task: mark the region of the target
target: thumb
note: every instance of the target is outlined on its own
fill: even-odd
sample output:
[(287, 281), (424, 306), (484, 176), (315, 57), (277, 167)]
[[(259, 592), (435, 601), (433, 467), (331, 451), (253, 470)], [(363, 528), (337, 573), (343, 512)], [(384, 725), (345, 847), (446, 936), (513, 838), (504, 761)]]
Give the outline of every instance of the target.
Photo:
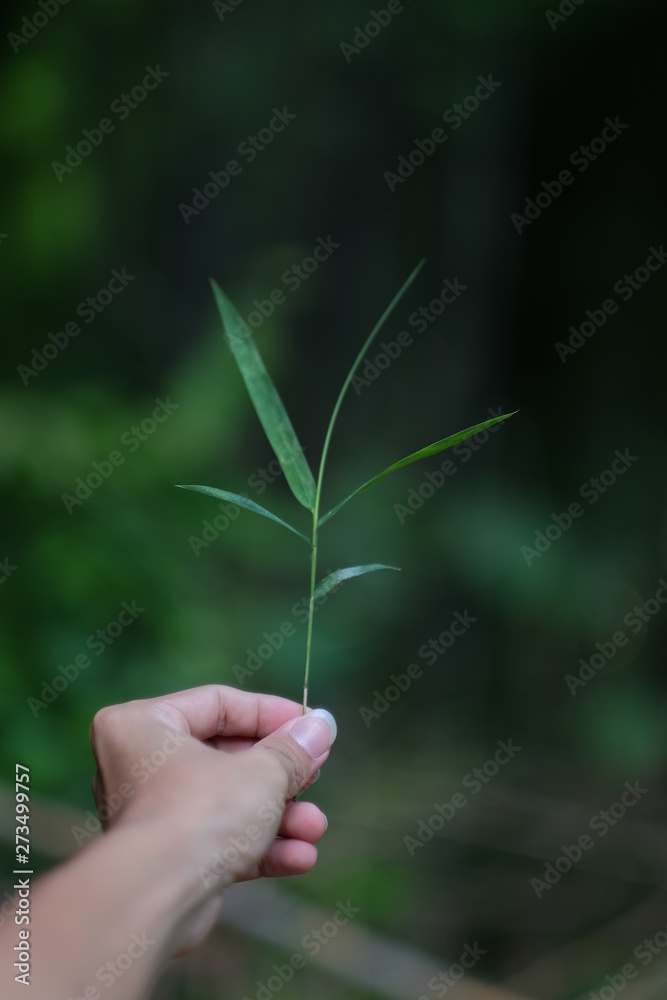
[(282, 770), (286, 781), (286, 798), (292, 798), (308, 784), (313, 776), (328, 757), (331, 746), (336, 739), (337, 727), (333, 716), (325, 709), (307, 710), (306, 715), (291, 720), (254, 746), (251, 753), (270, 753)]

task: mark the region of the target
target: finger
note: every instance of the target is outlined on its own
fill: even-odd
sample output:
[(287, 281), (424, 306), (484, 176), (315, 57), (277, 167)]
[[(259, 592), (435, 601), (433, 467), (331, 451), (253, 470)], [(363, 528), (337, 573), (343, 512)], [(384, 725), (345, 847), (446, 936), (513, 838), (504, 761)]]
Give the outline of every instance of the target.
[(307, 782), (301, 791), (306, 791), (314, 784), (318, 781), (321, 774), (321, 770), (319, 767), (317, 770)]
[[(249, 738), (217, 736), (203, 742), (217, 750), (228, 753), (234, 753), (250, 749), (256, 745), (258, 740)], [(319, 768), (301, 791), (305, 791), (309, 788), (319, 779), (321, 772)]]
[(256, 739), (240, 737), (234, 737), (216, 736), (204, 742), (208, 745), (220, 751), (228, 753), (234, 753), (252, 748), (257, 743)]
[(304, 788), (327, 758), (337, 732), (335, 720), (329, 712), (323, 709), (316, 709), (306, 715), (293, 719), (255, 745), (248, 753), (258, 758), (269, 754), (278, 768), (258, 764), (258, 772), (266, 776), (267, 790), (271, 793), (282, 792), (289, 800)]
[(206, 685), (142, 702), (175, 725), (200, 740), (207, 740), (218, 735), (263, 739), (288, 721), (300, 715), (303, 710), (298, 703), (276, 696), (243, 691), (220, 685)]
[(317, 848), (311, 844), (299, 840), (287, 839), (275, 839), (259, 865), (259, 874), (265, 877), (283, 877), (304, 874), (312, 870), (316, 863), (318, 855)]
[(327, 830), (328, 822), (326, 816), (313, 802), (290, 802), (286, 807), (277, 835), (284, 838), (299, 840), (312, 844), (317, 843)]
[(91, 781), (91, 789), (93, 797), (97, 805), (98, 800), (101, 796), (103, 791), (102, 785), (102, 781), (101, 776), (98, 769), (94, 775)]

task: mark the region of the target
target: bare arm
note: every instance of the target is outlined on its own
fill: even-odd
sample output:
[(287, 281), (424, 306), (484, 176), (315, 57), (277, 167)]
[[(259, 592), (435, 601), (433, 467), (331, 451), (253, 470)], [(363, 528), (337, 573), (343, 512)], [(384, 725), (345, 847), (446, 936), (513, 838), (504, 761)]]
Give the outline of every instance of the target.
[(30, 987), (14, 981), (19, 927), (9, 922), (0, 932), (2, 997), (36, 1000), (141, 1000), (168, 958), (191, 949), (206, 936), (219, 914), (224, 888), (234, 882), (260, 877), (305, 873), (316, 863), (316, 843), (326, 830), (326, 819), (313, 803), (292, 801), (297, 792), (308, 786), (328, 755), (336, 727), (328, 713), (310, 713), (302, 719), (297, 703), (211, 685), (171, 696), (104, 709), (96, 717), (90, 734), (99, 769), (93, 786), (101, 817), (107, 816), (106, 834), (35, 885), (30, 901)]

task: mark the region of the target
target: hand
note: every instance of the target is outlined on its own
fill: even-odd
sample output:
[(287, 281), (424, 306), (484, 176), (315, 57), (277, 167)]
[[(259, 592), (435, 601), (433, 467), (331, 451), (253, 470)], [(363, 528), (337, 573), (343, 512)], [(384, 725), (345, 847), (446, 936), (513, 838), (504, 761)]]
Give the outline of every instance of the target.
[(292, 801), (297, 793), (310, 785), (327, 757), (337, 731), (332, 717), (321, 709), (301, 716), (301, 706), (285, 699), (212, 685), (163, 697), (104, 708), (94, 717), (90, 739), (99, 769), (92, 786), (100, 816), (108, 830), (139, 823), (151, 831), (157, 851), (169, 836), (169, 857), (175, 842), (189, 887), (188, 916), (180, 931), (179, 949), (195, 944), (207, 933), (218, 914), (223, 889), (233, 882), (265, 876), (284, 876), (306, 873), (318, 859), (315, 845), (326, 831), (327, 819), (313, 803)]

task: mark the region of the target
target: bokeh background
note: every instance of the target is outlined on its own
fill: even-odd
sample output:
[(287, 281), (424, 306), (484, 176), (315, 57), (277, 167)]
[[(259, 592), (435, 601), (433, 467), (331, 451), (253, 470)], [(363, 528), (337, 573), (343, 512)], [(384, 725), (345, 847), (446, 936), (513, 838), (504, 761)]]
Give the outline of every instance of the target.
[[(428, 262), (377, 342), (408, 332), (414, 340), (378, 377), (349, 391), (334, 438), (325, 493), (330, 503), (403, 454), (498, 412), (521, 411), (472, 452), (448, 453), (457, 470), (418, 510), (396, 513), (448, 455), (407, 468), (346, 508), (322, 535), (322, 567), (381, 561), (403, 569), (348, 583), (316, 615), (310, 701), (335, 711), (340, 737), (327, 771), (311, 794), (331, 819), (315, 873), (284, 886), (235, 888), (220, 929), (195, 956), (168, 969), (154, 995), (171, 1000), (258, 997), (272, 974), (348, 899), (360, 913), (279, 991), (284, 998), (444, 996), (431, 980), (476, 942), (486, 954), (455, 988), (461, 1000), (597, 997), (628, 961), (638, 968), (623, 997), (664, 997), (667, 969), (660, 944), (644, 966), (633, 949), (665, 930), (665, 611), (655, 597), (667, 569), (664, 412), (664, 272), (643, 273), (627, 302), (614, 287), (667, 238), (664, 204), (664, 14), (661, 4), (610, 0), (556, 5), (409, 1), (357, 52), (345, 48), (384, 5), (243, 2), (195, 5), (96, 1), (66, 4), (38, 30), (24, 27), (37, 5), (13, 5), (4, 31), (35, 35), (24, 43), (7, 36), (0, 62), (4, 178), (0, 230), (4, 294), (0, 458), (3, 497), (0, 745), (4, 882), (11, 885), (11, 784), (16, 760), (31, 767), (38, 871), (78, 849), (70, 828), (91, 806), (88, 724), (99, 706), (212, 681), (231, 684), (264, 635), (291, 621), (297, 633), (242, 684), (300, 699), (306, 632), (293, 606), (307, 593), (307, 551), (295, 537), (247, 513), (199, 538), (221, 512), (214, 500), (174, 489), (174, 483), (204, 483), (246, 493), (307, 529), (307, 519), (280, 476), (260, 495), (257, 478), (273, 458), (222, 335), (207, 279), (216, 278), (246, 317), (278, 287), (286, 298), (254, 333), (314, 468), (339, 385), (369, 329), (421, 256)], [(539, 898), (532, 883), (621, 795), (627, 781), (648, 790), (585, 856)], [(523, 748), (419, 848), (409, 840), (496, 750), (499, 739)], [(123, 267), (134, 278), (69, 343), (29, 377), (23, 369)], [(568, 167), (575, 181), (519, 233), (511, 218)], [(392, 191), (385, 175), (439, 126), (448, 139)], [(564, 362), (555, 347), (611, 297), (620, 308)], [(60, 180), (53, 166), (106, 116), (116, 127)], [(132, 601), (145, 610), (98, 657), (86, 643)], [(157, 65), (169, 76), (123, 119), (109, 108)], [(629, 640), (573, 694), (566, 681), (621, 629)], [(627, 127), (582, 173), (568, 161), (617, 117)], [(540, 555), (521, 552), (576, 500), (585, 512)], [(501, 85), (455, 129), (442, 117), (490, 75)], [(476, 622), (430, 665), (418, 651), (448, 628), (458, 611)], [(278, 108), (296, 116), (251, 162), (238, 146), (267, 126)], [(92, 663), (49, 705), (34, 707), (60, 669), (88, 651)], [(197, 215), (182, 209), (233, 158), (243, 168)], [(414, 661), (424, 674), (375, 718), (363, 712)], [(636, 460), (590, 504), (579, 491), (627, 449)], [(446, 278), (467, 288), (437, 317), (418, 328), (409, 317), (439, 295)], [(62, 500), (118, 449), (124, 461), (80, 504)], [(283, 276), (310, 255), (319, 238), (340, 244), (297, 288)], [(170, 417), (136, 438), (131, 428), (150, 419), (158, 399), (176, 404)], [(623, 619), (654, 598), (636, 631)]]

